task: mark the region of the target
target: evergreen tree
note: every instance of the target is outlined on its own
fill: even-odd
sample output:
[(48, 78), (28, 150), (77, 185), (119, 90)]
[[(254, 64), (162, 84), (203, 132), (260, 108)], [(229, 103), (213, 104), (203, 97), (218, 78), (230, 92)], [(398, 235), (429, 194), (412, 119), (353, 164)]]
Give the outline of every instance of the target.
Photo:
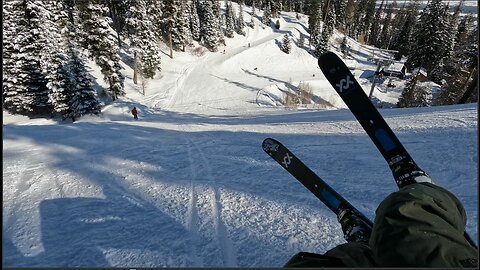
[(364, 19), (367, 7), (370, 1), (371, 0), (359, 0), (355, 1), (355, 7), (353, 13), (352, 26), (351, 26), (349, 35), (354, 38), (357, 38), (358, 36), (361, 32), (364, 27), (365, 29), (365, 21)]
[(46, 41), (46, 37), (41, 25), (45, 19), (41, 15), (45, 13), (45, 8), (42, 1), (10, 0), (4, 3), (3, 11), (5, 12), (4, 31), (3, 41), (5, 45), (3, 81), (4, 107), (11, 112), (32, 115), (45, 114), (51, 112), (51, 105), (48, 94), (47, 80), (42, 71), (41, 62), (42, 64), (43, 48)]
[(74, 93), (70, 87), (72, 78), (68, 68), (68, 57), (66, 51), (67, 47), (62, 36), (60, 27), (63, 27), (63, 32), (68, 32), (70, 29), (64, 27), (68, 22), (68, 16), (62, 3), (54, 0), (42, 0), (43, 7), (37, 6), (42, 13), (41, 15), (42, 19), (41, 27), (44, 37), (44, 41), (40, 65), (47, 81), (47, 87), (49, 91), (49, 101), (52, 105), (53, 111), (61, 115), (63, 119), (70, 118), (72, 113), (70, 106), (70, 101), (73, 97)]
[(302, 47), (305, 45), (305, 36), (302, 34), (300, 34), (300, 36), (297, 46), (301, 48)]
[(323, 54), (327, 52), (329, 48), (328, 43), (330, 36), (328, 35), (328, 31), (325, 29), (324, 29), (321, 34), (317, 44), (315, 46), (314, 56), (318, 57)]
[(233, 8), (230, 2), (228, 1), (226, 5), (226, 9), (225, 13), (226, 19), (225, 18), (226, 25), (225, 36), (229, 38), (233, 38), (234, 36), (234, 19)]
[(354, 17), (355, 5), (355, 1), (353, 0), (348, 0), (346, 4), (345, 17), (345, 33), (348, 35), (353, 36), (352, 31), (352, 25), (354, 22)]
[(201, 28), (201, 34), (204, 45), (211, 51), (217, 51), (219, 43), (220, 37), (219, 24), (218, 17), (214, 14), (216, 14), (217, 1), (213, 0), (204, 0), (199, 7), (201, 11), (199, 15)]
[(185, 45), (185, 39), (183, 25), (184, 20), (183, 15), (181, 8), (182, 4), (181, 5), (181, 0), (165, 0), (164, 3), (163, 13), (166, 20), (167, 30), (167, 35), (172, 41), (172, 49), (177, 50), (183, 50)]
[(382, 30), (380, 34), (380, 42), (379, 40), (378, 45), (380, 48), (384, 48), (388, 49), (392, 38), (391, 28), (391, 24), (393, 13), (393, 12), (396, 8), (396, 3), (394, 2), (388, 5), (385, 17), (383, 21), (383, 25)]
[(182, 18), (179, 25), (180, 29), (180, 32), (182, 36), (183, 42), (182, 51), (185, 51), (185, 46), (187, 45), (191, 45), (193, 44), (192, 35), (190, 28), (189, 22), (190, 20), (190, 9), (189, 4), (187, 0), (181, 0), (180, 13), (180, 17)]
[[(147, 14), (152, 24), (151, 30), (155, 36), (157, 40), (162, 40), (162, 28), (164, 23), (163, 19), (162, 4), (164, 3), (157, 0), (145, 0), (147, 9)], [(194, 2), (196, 1), (191, 1)]]
[[(345, 26), (345, 20), (347, 4), (347, 0), (335, 0), (334, 4), (336, 17), (336, 23), (335, 27), (343, 30)], [(329, 0), (331, 1), (333, 0)]]
[(373, 22), (371, 26), (369, 35), (368, 36), (368, 40), (367, 42), (372, 45), (378, 46), (378, 41), (379, 39), (381, 26), (380, 23), (382, 20), (382, 15), (384, 11), (383, 9), (384, 5), (384, 0), (382, 0), (382, 1), (379, 7), (376, 11), (375, 13)]
[(435, 103), (442, 105), (456, 104), (460, 100), (471, 83), (474, 82), (475, 77), (478, 67), (478, 32), (474, 30), (469, 37), (467, 42), (462, 46), (461, 45), (457, 46), (452, 56), (444, 61), (444, 66), (441, 70), (441, 74), (436, 75), (441, 77), (444, 82), (441, 89), (441, 93)]
[(200, 41), (201, 36), (200, 33), (200, 20), (198, 14), (197, 8), (198, 4), (198, 0), (193, 0), (190, 6), (190, 30), (192, 34), (192, 38), (196, 41)]
[(126, 23), (128, 30), (131, 43), (131, 47), (134, 54), (134, 81), (136, 84), (136, 72), (140, 71), (140, 74), (145, 78), (153, 78), (157, 70), (160, 71), (160, 50), (157, 45), (157, 40), (152, 31), (153, 25), (147, 13), (146, 4), (144, 0), (130, 0), (130, 7), (126, 17)]
[(246, 34), (244, 30), (245, 25), (246, 25), (244, 20), (243, 13), (243, 0), (239, 2), (239, 12), (238, 21), (236, 27), (236, 32), (241, 35), (245, 35)]
[(267, 1), (267, 3), (264, 10), (264, 14), (262, 18), (262, 23), (265, 25), (269, 26), (271, 21), (271, 17), (272, 17), (270, 1)]
[(20, 0), (6, 0), (3, 5), (3, 22), (2, 26), (3, 34), (3, 44), (2, 61), (3, 65), (2, 72), (2, 100), (5, 109), (13, 113), (22, 113), (24, 110), (22, 105), (23, 97), (25, 96), (27, 89), (25, 86), (25, 78), (26, 74), (22, 69), (20, 63), (20, 44), (16, 43), (25, 35), (25, 29), (22, 25), (23, 16), (21, 2)]
[(287, 54), (290, 54), (292, 48), (291, 43), (291, 41), (288, 35), (289, 34), (285, 34), (283, 38), (282, 43), (281, 50)]
[(431, 71), (440, 64), (441, 60), (449, 53), (447, 48), (450, 44), (450, 38), (448, 28), (448, 22), (445, 15), (445, 7), (441, 2), (441, 0), (432, 0), (425, 8), (422, 13), (414, 34), (414, 45), (411, 51), (407, 64), (411, 67), (417, 67), (422, 66)]
[(424, 85), (419, 84), (416, 77), (414, 75), (407, 83), (397, 103), (397, 107), (419, 107), (430, 106), (432, 97), (431, 89), (430, 89)]
[(413, 42), (414, 44), (413, 37), (413, 32), (417, 23), (418, 11), (418, 2), (414, 2), (407, 7), (407, 11), (402, 25), (401, 25), (392, 45), (392, 49), (399, 51), (397, 58), (401, 58), (401, 56), (405, 56), (410, 55), (412, 46)]
[[(112, 20), (112, 25), (117, 35), (118, 46), (121, 47), (121, 36), (126, 36), (125, 26), (126, 16), (127, 11), (128, 13), (129, 4), (129, 0), (107, 0), (109, 11), (109, 15)], [(74, 5), (75, 0), (66, 0)]]
[(326, 31), (326, 33), (324, 33), (330, 37), (332, 35), (335, 28), (336, 22), (336, 18), (335, 9), (332, 5), (328, 10), (326, 16), (324, 24), (324, 30), (322, 33)]
[(471, 30), (473, 29), (474, 25), (475, 18), (472, 14), (468, 14), (464, 16), (463, 16), (460, 21), (457, 28), (455, 39), (455, 43), (457, 47), (462, 46)]
[(358, 29), (360, 33), (364, 35), (366, 40), (368, 40), (369, 31), (374, 20), (375, 12), (375, 6), (376, 0), (369, 0), (365, 3), (367, 4), (365, 11), (365, 15), (363, 19), (359, 29)]
[(267, 4), (268, 2), (271, 10), (271, 18), (278, 18), (281, 10), (282, 10), (282, 4), (280, 0), (266, 0)]
[(86, 68), (85, 60), (80, 51), (81, 48), (77, 42), (79, 19), (78, 14), (78, 10), (74, 5), (68, 11), (69, 18), (73, 20), (65, 20), (61, 27), (63, 27), (62, 32), (67, 45), (68, 64), (67, 68), (69, 75), (68, 87), (72, 93), (71, 99), (69, 100), (70, 110), (70, 117), (74, 120), (82, 115), (91, 114), (100, 114), (100, 105), (95, 91), (93, 88), (93, 78), (88, 72)]
[(312, 10), (309, 15), (308, 22), (308, 28), (310, 35), (310, 44), (314, 44), (313, 45), (317, 44), (321, 33), (321, 7), (319, 2), (316, 2), (315, 5), (312, 5)]
[(114, 101), (120, 96), (124, 94), (124, 78), (120, 71), (121, 69), (119, 56), (118, 55), (119, 49), (114, 40), (111, 38), (108, 18), (105, 15), (109, 10), (102, 4), (100, 0), (90, 0), (86, 1), (78, 2), (79, 13), (82, 20), (82, 25), (85, 32), (84, 38), (88, 49), (92, 57), (100, 68), (105, 80), (109, 85), (109, 91)]

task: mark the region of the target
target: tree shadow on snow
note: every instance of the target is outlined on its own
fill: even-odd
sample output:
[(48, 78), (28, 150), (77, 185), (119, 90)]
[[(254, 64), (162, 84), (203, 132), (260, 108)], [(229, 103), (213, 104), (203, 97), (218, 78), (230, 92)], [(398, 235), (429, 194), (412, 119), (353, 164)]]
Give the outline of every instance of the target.
[[(210, 233), (187, 229), (201, 225), (186, 226), (188, 202), (192, 184), (215, 189), (221, 198), (225, 193), (242, 194), (294, 207), (321, 208), (322, 204), (261, 150), (261, 143), (266, 136), (276, 138), (294, 151), (302, 161), (327, 179), (338, 179), (327, 182), (348, 198), (353, 197), (362, 202), (359, 210), (367, 210), (366, 215), (372, 215), (379, 202), (374, 200), (392, 191), (392, 187), (378, 188), (390, 174), (386, 165), (365, 134), (312, 134), (260, 133), (253, 131), (182, 131), (133, 125), (123, 122), (78, 122), (66, 125), (4, 125), (4, 142), (19, 140), (33, 141), (37, 145), (48, 148), (49, 170), (56, 172), (66, 172), (75, 176), (78, 185), (92, 185), (100, 188), (105, 198), (89, 198), (81, 197), (46, 199), (39, 204), (43, 252), (36, 257), (25, 257), (16, 249), (12, 237), (4, 233), (4, 265), (14, 267), (102, 267), (113, 266), (146, 267), (222, 267), (222, 248), (216, 242), (216, 237)], [(229, 229), (226, 238), (230, 237), (235, 247), (239, 266), (280, 266), (294, 253), (306, 248), (302, 245), (294, 247), (288, 245), (288, 238), (252, 233), (253, 228), (238, 228), (234, 231), (225, 223)], [(313, 123), (319, 121), (335, 121), (332, 116), (353, 122), (353, 117), (348, 113), (308, 111), (289, 118), (287, 113), (278, 115), (243, 117), (211, 117), (199, 115), (164, 112), (162, 116), (145, 121), (203, 125), (214, 124), (237, 125), (259, 124), (284, 126), (289, 123)], [(348, 183), (354, 179), (345, 179), (344, 171), (369, 179), (361, 195), (353, 191)], [(152, 195), (136, 185), (148, 180), (158, 187), (177, 187), (172, 191), (160, 189)], [(259, 258), (251, 254), (259, 249), (264, 250), (275, 250), (276, 258)], [(441, 159), (442, 151), (429, 151), (424, 160)], [(16, 152), (6, 147), (3, 152), (5, 160), (15, 158)], [(334, 166), (321, 166), (317, 165), (319, 153)], [(167, 192), (184, 199), (180, 203), (172, 201)], [(191, 260), (193, 253), (204, 259), (203, 264)], [(173, 204), (177, 212), (173, 213), (163, 206)], [(407, 144), (415, 153), (415, 147), (424, 148), (424, 145)], [(364, 154), (351, 156), (351, 147)], [(463, 132), (452, 128), (451, 134)], [(416, 140), (417, 135), (407, 137)], [(192, 242), (200, 248), (192, 248)], [(149, 265), (128, 265), (133, 263)], [(269, 192), (265, 192), (267, 182)], [(375, 162), (366, 162), (373, 158)], [(351, 168), (351, 164), (359, 165)]]

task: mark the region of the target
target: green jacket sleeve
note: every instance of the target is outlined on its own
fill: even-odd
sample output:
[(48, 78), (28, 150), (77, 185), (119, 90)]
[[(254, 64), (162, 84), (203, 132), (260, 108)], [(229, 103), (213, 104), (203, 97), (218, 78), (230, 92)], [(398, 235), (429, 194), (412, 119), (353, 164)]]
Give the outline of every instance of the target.
[(466, 223), (466, 213), (460, 202), (453, 194), (442, 188), (430, 183), (420, 183), (407, 186), (387, 197), (378, 207), (371, 238), (369, 243), (378, 266), (385, 267), (474, 267), (478, 264), (478, 251), (469, 244), (463, 235)]

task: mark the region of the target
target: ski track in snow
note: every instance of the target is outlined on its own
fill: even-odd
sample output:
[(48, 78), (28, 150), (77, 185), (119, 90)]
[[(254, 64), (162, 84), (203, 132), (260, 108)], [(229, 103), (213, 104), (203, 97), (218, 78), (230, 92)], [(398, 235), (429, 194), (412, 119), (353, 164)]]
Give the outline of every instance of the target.
[[(234, 248), (232, 240), (229, 238), (227, 229), (222, 219), (222, 212), (221, 193), (218, 187), (215, 186), (215, 178), (213, 177), (212, 170), (210, 163), (205, 156), (204, 151), (197, 146), (197, 143), (189, 141), (189, 147), (192, 146), (196, 151), (196, 158), (190, 158), (191, 165), (197, 167), (200, 162), (200, 171), (203, 171), (206, 175), (210, 188), (211, 198), (210, 198), (212, 210), (212, 216), (215, 228), (216, 238), (218, 242), (223, 260), (223, 266), (228, 267), (236, 267), (236, 261)], [(194, 186), (192, 183), (192, 194), (196, 196), (193, 190)], [(196, 201), (195, 196), (191, 201)]]

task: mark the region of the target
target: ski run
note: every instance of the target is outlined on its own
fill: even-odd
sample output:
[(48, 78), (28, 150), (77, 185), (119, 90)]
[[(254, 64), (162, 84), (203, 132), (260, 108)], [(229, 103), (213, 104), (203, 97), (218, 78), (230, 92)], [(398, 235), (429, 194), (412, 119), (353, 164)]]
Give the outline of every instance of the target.
[[(387, 164), (367, 135), (319, 69), (315, 58), (304, 49), (293, 46), (291, 55), (282, 53), (277, 46), (286, 31), (298, 40), (300, 33), (306, 35), (306, 17), (297, 22), (294, 13), (281, 12), (280, 33), (268, 28), (247, 29), (246, 35), (228, 39), (226, 49), (198, 57), (188, 53), (175, 52), (174, 59), (162, 55), (162, 73), (150, 81), (145, 96), (132, 81), (133, 69), (124, 63), (126, 96), (104, 107), (100, 116), (86, 116), (73, 123), (60, 122), (50, 119), (31, 119), (3, 111), (3, 267), (281, 267), (291, 256), (300, 251), (322, 253), (345, 241), (335, 215), (313, 195), (262, 150), (262, 141), (268, 137), (279, 140), (320, 177), (370, 219), (374, 220), (376, 208), (383, 199), (397, 188)], [(420, 167), (429, 173), (435, 183), (454, 193), (465, 206), (468, 218), (466, 230), (474, 240), (478, 238), (478, 110), (476, 104), (421, 108), (386, 108), (378, 110)], [(352, 42), (356, 54), (347, 63), (367, 94), (371, 86), (367, 75), (375, 71), (375, 65), (366, 62), (371, 48)], [(302, 82), (310, 84), (314, 95), (324, 103), (299, 108), (287, 108), (281, 104), (284, 92)], [(374, 97), (385, 104), (396, 104), (405, 82), (398, 80), (395, 88), (376, 87)], [(135, 105), (139, 111), (139, 120), (134, 121), (130, 111)], [(91, 72), (98, 78), (102, 77), (99, 68), (92, 63)], [(342, 36), (336, 32), (332, 40)], [(106, 85), (99, 78), (97, 84)]]

